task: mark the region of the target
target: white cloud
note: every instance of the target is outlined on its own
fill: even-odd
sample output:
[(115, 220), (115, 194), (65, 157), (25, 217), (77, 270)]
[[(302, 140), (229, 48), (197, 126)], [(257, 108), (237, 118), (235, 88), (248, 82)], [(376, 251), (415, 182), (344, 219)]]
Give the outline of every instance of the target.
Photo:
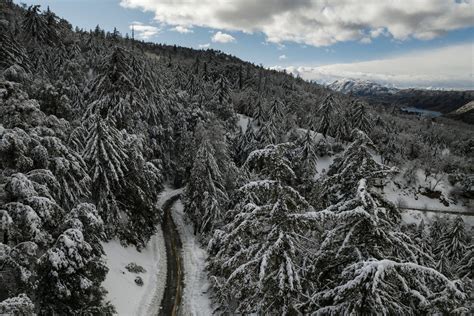
[(221, 33), (223, 32), (219, 31), (213, 35), (211, 39), (213, 41), (211, 42), (224, 43), (228, 43), (235, 42), (235, 38), (231, 35), (226, 33)]
[(175, 31), (183, 34), (192, 33), (193, 33), (193, 30), (190, 28), (183, 26), (180, 25), (176, 26), (170, 29), (173, 31)]
[(267, 37), (267, 41), (278, 43), (285, 41), (290, 41), (317, 46), (325, 46), (340, 42), (385, 36), (390, 36), (397, 40), (404, 40), (412, 37), (420, 39), (431, 39), (448, 31), (474, 25), (474, 13), (472, 0), (392, 0), (388, 1), (374, 0), (295, 0), (175, 0), (171, 1), (155, 0), (121, 0), (122, 7), (133, 8), (154, 12), (156, 20), (172, 25), (200, 26), (230, 31), (263, 32)]
[(201, 49), (209, 48), (210, 47), (210, 43), (206, 43), (204, 44), (200, 44), (197, 46)]
[(351, 63), (326, 65), (315, 67), (273, 67), (277, 69), (284, 69), (300, 76), (305, 79), (328, 83), (341, 78), (363, 79), (404, 88), (412, 87), (425, 88), (474, 89), (474, 63), (473, 58), (474, 43), (467, 43), (426, 51), (419, 51), (391, 58)]
[(279, 60), (283, 60), (287, 59), (287, 56), (284, 54), (280, 55), (278, 58)]
[(150, 38), (159, 34), (160, 30), (159, 28), (154, 26), (148, 25), (144, 25), (143, 23), (139, 22), (133, 22), (129, 27), (130, 30), (134, 29), (137, 38), (141, 39), (146, 40)]

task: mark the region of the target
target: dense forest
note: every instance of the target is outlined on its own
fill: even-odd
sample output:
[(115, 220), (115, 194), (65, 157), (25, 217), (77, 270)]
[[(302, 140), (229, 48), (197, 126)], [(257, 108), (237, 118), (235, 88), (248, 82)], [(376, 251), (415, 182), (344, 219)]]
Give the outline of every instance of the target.
[[(400, 190), (415, 188), (419, 193), (469, 208), (474, 197), (474, 127), (444, 118), (430, 119), (401, 113), (393, 107), (369, 105), (354, 97), (343, 95), (283, 72), (269, 70), (214, 50), (197, 50), (138, 41), (117, 31), (73, 29), (71, 24), (46, 8), (19, 6), (8, 0), (0, 0), (0, 314), (27, 315), (113, 315), (115, 307), (106, 300), (102, 284), (108, 271), (101, 242), (115, 238), (140, 250), (145, 246), (164, 216), (156, 201), (165, 184), (184, 188), (184, 212), (201, 244), (208, 250), (207, 268), (217, 313), (356, 315), (376, 314), (399, 315), (467, 314), (474, 269), (473, 233), (459, 216), (439, 218), (430, 225), (404, 225), (401, 219), (402, 203), (389, 202), (379, 185), (397, 177)], [(317, 172), (321, 157), (335, 156), (327, 170)], [(448, 181), (453, 189), (448, 196), (437, 189), (440, 181)], [(429, 186), (417, 186), (419, 171)]]

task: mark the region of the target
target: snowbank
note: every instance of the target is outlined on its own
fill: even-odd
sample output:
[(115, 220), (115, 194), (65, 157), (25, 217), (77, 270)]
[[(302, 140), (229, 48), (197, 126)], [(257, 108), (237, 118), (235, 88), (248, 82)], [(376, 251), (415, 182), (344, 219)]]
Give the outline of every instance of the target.
[(205, 316), (212, 315), (212, 306), (208, 293), (210, 286), (205, 268), (205, 261), (207, 257), (207, 252), (203, 249), (195, 238), (192, 227), (184, 222), (183, 205), (179, 199), (175, 204), (172, 210), (173, 219), (179, 232), (182, 244), (182, 249), (184, 272), (184, 290), (182, 302), (182, 314), (185, 315)]
[[(103, 244), (106, 255), (106, 261), (109, 271), (103, 285), (108, 292), (107, 297), (116, 308), (118, 315), (149, 315), (157, 313), (163, 292), (166, 279), (166, 262), (165, 247), (161, 227), (159, 227), (157, 233), (151, 238), (146, 247), (139, 252), (134, 246), (124, 247), (117, 239)], [(143, 267), (147, 272), (137, 274), (128, 272), (124, 267), (133, 262)], [(144, 286), (138, 286), (134, 280), (139, 275), (144, 281)]]

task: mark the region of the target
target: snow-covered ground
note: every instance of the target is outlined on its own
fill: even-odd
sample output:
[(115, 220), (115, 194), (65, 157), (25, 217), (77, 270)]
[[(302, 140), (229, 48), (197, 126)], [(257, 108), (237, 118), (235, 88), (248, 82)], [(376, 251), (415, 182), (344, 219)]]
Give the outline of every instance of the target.
[[(149, 315), (157, 313), (161, 299), (166, 278), (166, 262), (165, 247), (161, 227), (159, 227), (157, 232), (150, 240), (144, 249), (139, 252), (134, 246), (125, 247), (117, 240), (113, 240), (103, 244), (106, 255), (106, 261), (109, 271), (103, 285), (108, 292), (107, 297), (116, 308), (117, 314), (126, 316), (131, 315)], [(143, 267), (147, 272), (138, 274), (127, 271), (125, 266), (133, 262)], [(140, 276), (144, 282), (143, 286), (138, 286), (134, 281), (137, 276)]]
[[(103, 285), (108, 292), (107, 297), (116, 308), (118, 315), (130, 316), (133, 315), (156, 315), (158, 313), (166, 282), (166, 250), (161, 225), (158, 225), (156, 234), (150, 239), (145, 248), (138, 252), (134, 246), (124, 247), (117, 239), (103, 244), (104, 250), (106, 254), (106, 261), (109, 271)], [(160, 195), (158, 206), (162, 207), (165, 202), (171, 197), (182, 192), (182, 189), (175, 190), (166, 186), (164, 190)], [(133, 262), (145, 268), (146, 272), (137, 274), (128, 272), (124, 267)], [(144, 285), (139, 287), (134, 281), (137, 276), (143, 277)]]
[(184, 221), (183, 205), (179, 199), (175, 204), (172, 210), (172, 215), (180, 236), (182, 244), (182, 253), (184, 272), (184, 290), (182, 302), (182, 314), (186, 315), (205, 316), (212, 315), (212, 308), (211, 301), (209, 297), (210, 285), (207, 274), (205, 270), (205, 261), (207, 257), (207, 253), (196, 239), (193, 233), (193, 228)]
[(316, 166), (317, 172), (315, 176), (315, 179), (317, 179), (326, 174), (330, 166), (333, 162), (336, 156), (334, 155), (332, 156), (326, 156), (320, 157), (318, 158)]
[[(383, 193), (386, 198), (400, 207), (407, 208), (450, 211), (455, 212), (463, 212), (468, 211), (468, 208), (459, 201), (455, 202), (448, 199), (450, 192), (453, 188), (445, 179), (441, 180), (436, 187), (436, 190), (441, 192), (442, 196), (449, 201), (449, 205), (445, 205), (438, 198), (431, 198), (420, 193), (418, 187), (422, 189), (429, 187), (429, 181), (434, 181), (432, 180), (425, 181), (422, 170), (418, 170), (416, 176), (417, 180), (416, 187), (406, 187), (405, 180), (400, 176), (396, 177), (394, 181), (390, 181), (385, 187)], [(403, 187), (401, 189), (395, 183), (396, 182)]]
[(243, 114), (237, 114), (238, 118), (238, 125), (242, 131), (242, 133), (245, 133), (247, 129), (250, 118), (250, 117), (247, 116)]

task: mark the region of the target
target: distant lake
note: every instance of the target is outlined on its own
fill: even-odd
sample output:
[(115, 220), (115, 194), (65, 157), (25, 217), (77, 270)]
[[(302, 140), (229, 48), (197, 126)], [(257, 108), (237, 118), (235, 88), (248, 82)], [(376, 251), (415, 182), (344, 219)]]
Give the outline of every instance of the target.
[(402, 111), (413, 114), (418, 114), (422, 116), (429, 117), (438, 117), (442, 115), (442, 113), (440, 112), (427, 110), (413, 107), (405, 107), (401, 109)]

